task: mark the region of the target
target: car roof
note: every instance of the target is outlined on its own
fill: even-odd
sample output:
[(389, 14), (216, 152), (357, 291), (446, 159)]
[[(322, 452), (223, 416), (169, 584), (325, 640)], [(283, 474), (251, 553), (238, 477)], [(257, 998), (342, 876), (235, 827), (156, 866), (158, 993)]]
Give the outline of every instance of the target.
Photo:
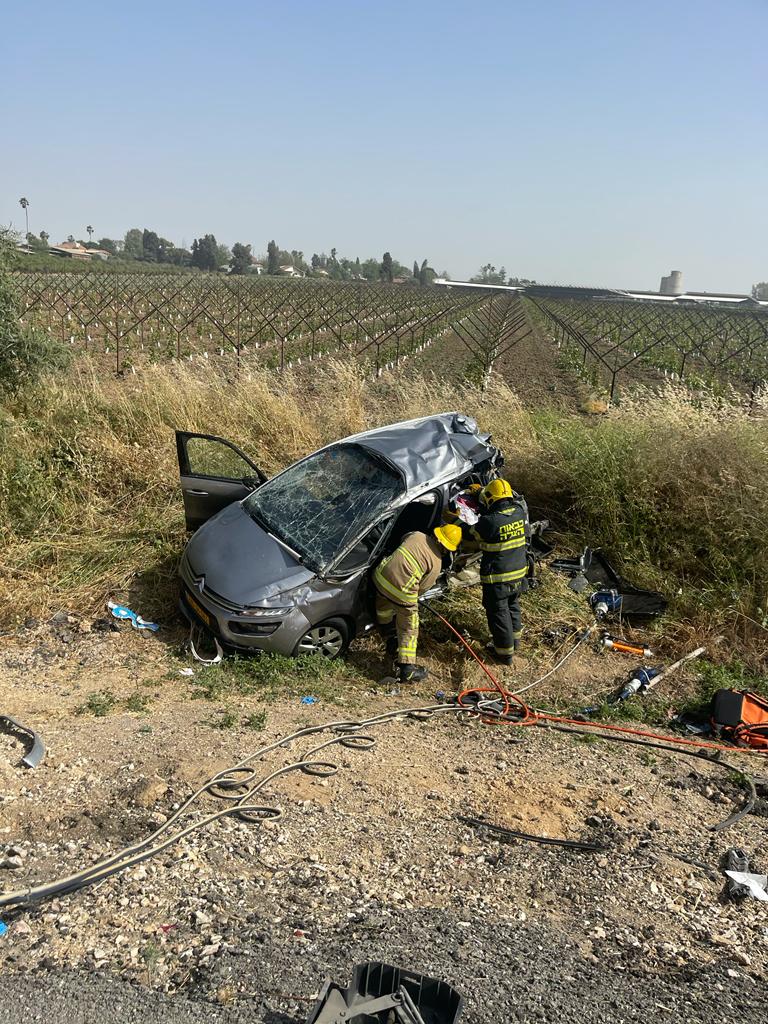
[(393, 463), (402, 473), (408, 491), (422, 491), (431, 485), (469, 473), (477, 463), (489, 457), (493, 450), (488, 448), (489, 434), (480, 434), (474, 419), (459, 412), (448, 412), (440, 414), (401, 422), (353, 435), (338, 443), (355, 443)]

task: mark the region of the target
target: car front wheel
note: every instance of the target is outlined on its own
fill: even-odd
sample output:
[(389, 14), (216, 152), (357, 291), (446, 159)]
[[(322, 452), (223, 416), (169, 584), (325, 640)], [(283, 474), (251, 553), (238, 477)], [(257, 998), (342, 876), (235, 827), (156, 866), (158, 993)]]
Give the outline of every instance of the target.
[(310, 628), (299, 641), (294, 652), (295, 656), (308, 655), (318, 655), (330, 659), (336, 658), (346, 652), (350, 641), (350, 630), (348, 624), (342, 619), (335, 618), (327, 620)]

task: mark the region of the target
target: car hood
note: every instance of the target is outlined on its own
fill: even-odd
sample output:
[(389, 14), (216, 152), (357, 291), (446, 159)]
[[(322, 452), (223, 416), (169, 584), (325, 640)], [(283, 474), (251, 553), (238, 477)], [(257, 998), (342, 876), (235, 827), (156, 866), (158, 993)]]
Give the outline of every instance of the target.
[(204, 589), (236, 605), (252, 605), (271, 600), (308, 582), (315, 574), (300, 563), (247, 513), (240, 503), (234, 503), (215, 515), (196, 532), (187, 545), (185, 556), (190, 570), (195, 578), (204, 577)]

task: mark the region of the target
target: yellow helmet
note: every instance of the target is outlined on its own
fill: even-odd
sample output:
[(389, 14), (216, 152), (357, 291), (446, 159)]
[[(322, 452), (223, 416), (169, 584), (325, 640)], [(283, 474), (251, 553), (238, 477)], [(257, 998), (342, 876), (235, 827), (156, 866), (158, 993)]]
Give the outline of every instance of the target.
[(498, 501), (503, 499), (512, 498), (514, 493), (510, 483), (504, 479), (497, 478), (493, 480), (482, 489), (479, 498), (481, 505), (489, 506)]
[(445, 524), (434, 529), (433, 533), (439, 543), (449, 551), (455, 551), (458, 547), (462, 540), (463, 533), (460, 526), (453, 524)]

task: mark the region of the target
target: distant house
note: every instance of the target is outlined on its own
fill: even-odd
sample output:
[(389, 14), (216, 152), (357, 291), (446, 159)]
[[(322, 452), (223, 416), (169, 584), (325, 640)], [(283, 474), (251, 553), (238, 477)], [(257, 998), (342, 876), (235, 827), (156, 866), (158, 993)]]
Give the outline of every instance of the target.
[(265, 270), (263, 262), (253, 260), (249, 272), (259, 275), (263, 274)]
[(280, 271), (283, 275), (295, 277), (303, 277), (304, 275), (292, 265), (284, 265), (279, 267)]
[(329, 272), (325, 269), (319, 268), (314, 271), (316, 275), (324, 277), (330, 277)]
[(92, 248), (88, 248), (86, 252), (90, 253), (91, 257), (99, 260), (106, 261), (109, 259), (111, 254), (108, 251), (99, 249)]
[(83, 246), (76, 242), (65, 241), (55, 246), (49, 247), (49, 253), (53, 255), (72, 259), (85, 260), (90, 260), (92, 251), (87, 249)]

